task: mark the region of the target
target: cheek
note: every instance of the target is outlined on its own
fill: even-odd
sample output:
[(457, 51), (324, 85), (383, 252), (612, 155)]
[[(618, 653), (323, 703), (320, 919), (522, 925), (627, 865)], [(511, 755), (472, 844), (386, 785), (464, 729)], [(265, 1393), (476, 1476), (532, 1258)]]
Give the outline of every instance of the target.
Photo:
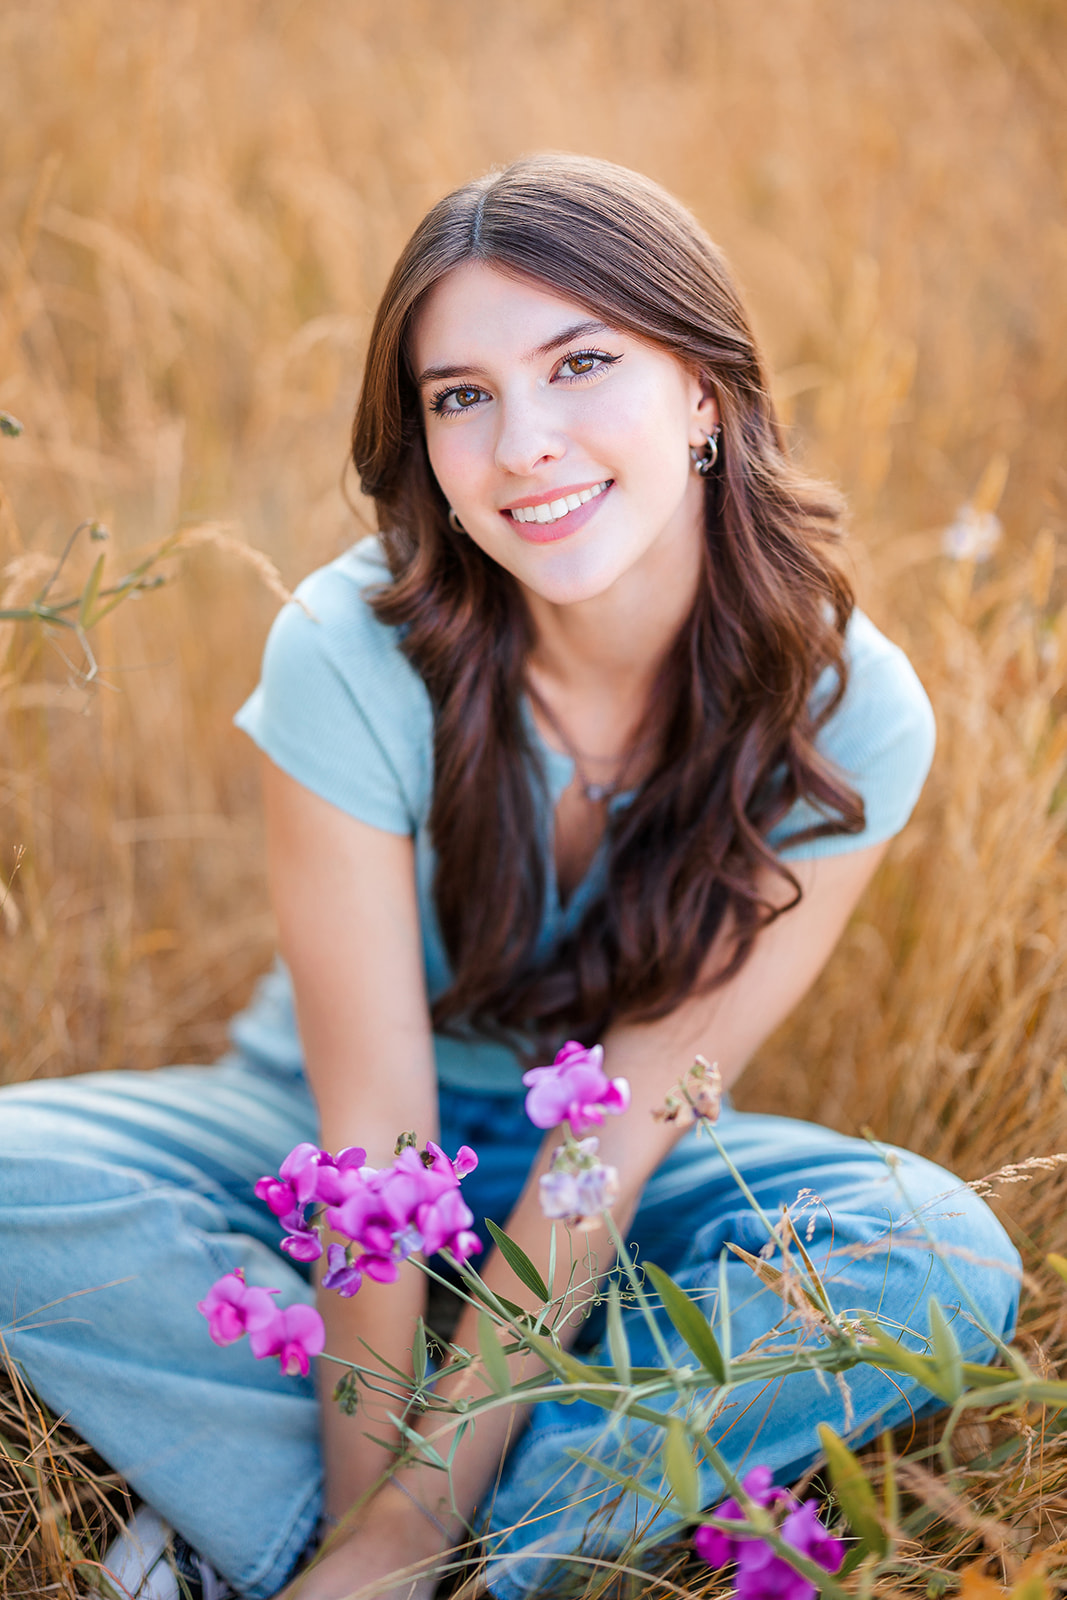
[(432, 469), (445, 494), (459, 493), (466, 487), (476, 482), (484, 464), (484, 450), (480, 448), (475, 436), (477, 432), (472, 420), (465, 419), (454, 424), (434, 424), (427, 433), (427, 450)]
[(596, 408), (594, 395), (589, 396), (588, 425), (594, 428), (606, 459), (617, 464), (629, 479), (662, 472), (664, 463), (676, 457), (683, 463), (687, 460), (687, 417), (675, 394), (663, 385), (644, 382), (618, 386), (601, 407)]

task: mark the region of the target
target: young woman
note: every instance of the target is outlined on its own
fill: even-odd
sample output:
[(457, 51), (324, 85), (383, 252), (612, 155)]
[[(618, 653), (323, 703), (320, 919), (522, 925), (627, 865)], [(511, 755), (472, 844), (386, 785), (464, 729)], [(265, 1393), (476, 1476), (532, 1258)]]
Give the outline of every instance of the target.
[[(812, 983), (923, 783), (934, 745), (930, 705), (904, 656), (861, 614), (835, 561), (840, 503), (790, 464), (747, 316), (720, 253), (677, 201), (637, 174), (596, 160), (544, 155), (492, 173), (444, 198), (416, 229), (388, 284), (372, 331), (353, 458), (382, 530), (308, 578), (271, 630), (260, 685), (237, 719), (262, 748), (270, 875), (285, 959), (233, 1027), (234, 1052), (216, 1067), (110, 1074), (9, 1088), (0, 1099), (3, 1315), (7, 1345), (35, 1386), (242, 1595), (271, 1596), (285, 1584), (325, 1516), (340, 1520), (390, 1464), (390, 1423), (371, 1400), (355, 1417), (316, 1400), (312, 1384), (210, 1343), (195, 1304), (223, 1271), (307, 1300), (315, 1291), (278, 1249), (279, 1230), (251, 1189), (302, 1138), (388, 1160), (400, 1131), (479, 1151), (463, 1192), (479, 1219), (494, 1217), (544, 1270), (550, 1242), (535, 1183), (553, 1146), (524, 1118), (521, 1073), (570, 1038), (603, 1043), (608, 1074), (630, 1080), (633, 1107), (603, 1127), (600, 1153), (621, 1175), (615, 1215), (625, 1236), (690, 1289), (714, 1294), (725, 1251), (738, 1352), (779, 1323), (782, 1306), (724, 1246), (761, 1247), (764, 1231), (709, 1142), (651, 1114), (699, 1052), (718, 1062), (727, 1088)], [(322, 1600), (380, 1581), (382, 1593), (430, 1595), (433, 1578), (388, 1582), (395, 1569), (440, 1555), (464, 1536), (463, 1518), (487, 1528), (491, 1592), (503, 1598), (544, 1591), (556, 1556), (618, 1552), (651, 1510), (575, 1464), (571, 1451), (641, 1456), (651, 1439), (580, 1404), (483, 1419), (454, 1454), (451, 1500), (434, 1469), (409, 1466), (371, 1495), (300, 1594)], [(1017, 1255), (989, 1210), (947, 1173), (904, 1151), (890, 1168), (873, 1147), (803, 1122), (725, 1111), (720, 1136), (767, 1213), (811, 1194), (809, 1248), (828, 1267), (837, 1306), (876, 1308), (922, 1337), (928, 1294), (961, 1310), (961, 1338), (977, 1360), (993, 1353), (972, 1312), (1006, 1336), (1016, 1315)], [(816, 1420), (867, 1435), (930, 1401), (863, 1368), (843, 1389), (798, 1375), (772, 1395), (739, 1393), (721, 1419), (722, 1449), (733, 1465), (764, 1463), (788, 1483), (817, 1453)], [(330, 1353), (407, 1364), (426, 1280), (413, 1268), (348, 1300), (321, 1295)], [(514, 1299), (517, 1280), (488, 1250), (486, 1279)], [(596, 1313), (570, 1333), (590, 1352), (602, 1334)], [(656, 1359), (636, 1318), (633, 1360)], [(454, 1338), (477, 1348), (467, 1312)]]

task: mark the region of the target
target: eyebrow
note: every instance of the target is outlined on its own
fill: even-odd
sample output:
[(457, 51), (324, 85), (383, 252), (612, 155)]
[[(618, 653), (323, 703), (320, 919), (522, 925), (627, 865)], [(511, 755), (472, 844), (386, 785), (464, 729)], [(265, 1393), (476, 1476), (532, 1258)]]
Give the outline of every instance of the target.
[[(567, 327), (530, 352), (524, 359), (529, 362), (548, 355), (561, 346), (570, 342), (574, 339), (608, 330), (608, 324), (598, 320), (584, 320)], [(476, 365), (444, 365), (427, 367), (418, 377), (416, 385), (420, 388), (430, 382), (452, 379), (468, 375), (486, 375), (486, 370)]]

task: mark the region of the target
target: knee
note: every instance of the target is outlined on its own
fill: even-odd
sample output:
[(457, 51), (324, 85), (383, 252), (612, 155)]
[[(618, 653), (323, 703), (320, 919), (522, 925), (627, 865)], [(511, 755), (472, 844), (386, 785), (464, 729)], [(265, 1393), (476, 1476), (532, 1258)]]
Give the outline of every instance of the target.
[(1023, 1262), (1005, 1229), (987, 1203), (972, 1188), (942, 1168), (906, 1152), (900, 1152), (901, 1189), (908, 1202), (899, 1223), (928, 1257), (928, 1288), (922, 1309), (925, 1326), (925, 1299), (933, 1296), (943, 1307), (958, 1307), (960, 1316), (970, 1321), (972, 1336), (968, 1338), (957, 1320), (957, 1330), (966, 1359), (989, 1361), (996, 1349), (988, 1334), (1009, 1340), (1015, 1330)]

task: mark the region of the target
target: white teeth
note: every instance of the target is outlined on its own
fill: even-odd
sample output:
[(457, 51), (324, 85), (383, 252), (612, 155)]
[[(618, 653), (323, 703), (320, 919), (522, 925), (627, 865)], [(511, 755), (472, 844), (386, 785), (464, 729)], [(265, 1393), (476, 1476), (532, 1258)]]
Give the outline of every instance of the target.
[(542, 524), (557, 521), (583, 504), (603, 493), (610, 485), (613, 480), (605, 480), (592, 488), (583, 490), (540, 505), (514, 508), (510, 513), (514, 520), (520, 523), (538, 522)]

